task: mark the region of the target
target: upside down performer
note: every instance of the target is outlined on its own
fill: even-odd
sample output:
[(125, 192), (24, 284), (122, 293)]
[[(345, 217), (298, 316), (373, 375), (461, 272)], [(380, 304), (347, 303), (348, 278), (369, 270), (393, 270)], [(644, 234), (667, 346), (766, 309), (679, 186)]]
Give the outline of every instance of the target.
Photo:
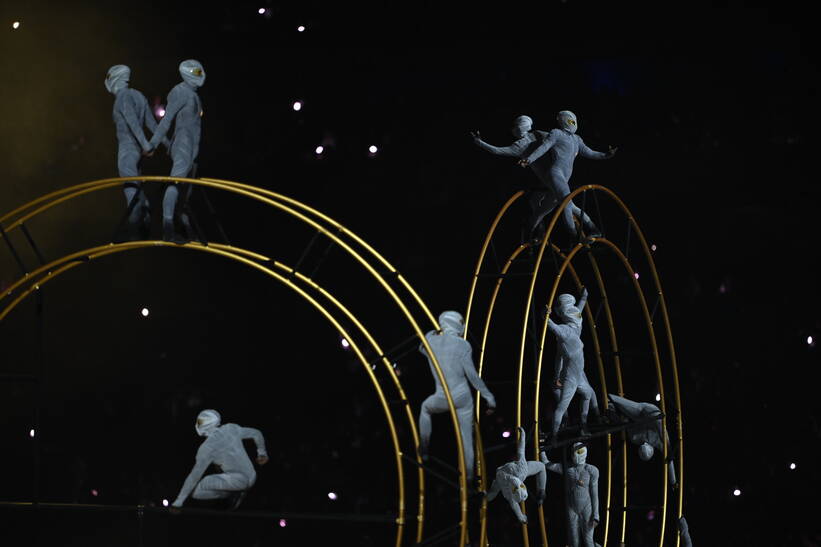
[(495, 478), (488, 493), (488, 501), (492, 501), (500, 491), (521, 523), (526, 524), (528, 519), (521, 511), (519, 504), (525, 501), (528, 497), (528, 492), (524, 480), (530, 476), (537, 475), (537, 504), (541, 506), (545, 498), (546, 484), (546, 473), (544, 463), (537, 461), (526, 461), (525, 456), (525, 428), (518, 427), (519, 437), (517, 447), (517, 459), (496, 468)]

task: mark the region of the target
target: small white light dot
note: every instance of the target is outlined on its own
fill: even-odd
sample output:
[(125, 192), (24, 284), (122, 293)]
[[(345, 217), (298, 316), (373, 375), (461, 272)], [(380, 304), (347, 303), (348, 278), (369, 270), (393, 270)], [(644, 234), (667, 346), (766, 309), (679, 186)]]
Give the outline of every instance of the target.
[(346, 349), (350, 347), (350, 343), (344, 338), (342, 338), (341, 341), (341, 346)]
[(336, 493), (332, 492), (329, 492), (327, 495), (330, 500), (337, 500), (338, 497)]
[(302, 25), (301, 25), (297, 27), (297, 31), (300, 32), (300, 33), (305, 31), (306, 29), (306, 27)]
[(813, 345), (813, 341), (814, 341), (812, 336), (808, 336), (807, 339), (807, 344), (809, 345)]
[(397, 363), (393, 363), (392, 366), (395, 370), (397, 367)]
[(32, 438), (34, 438), (35, 434), (35, 430), (33, 429), (31, 429), (29, 433), (29, 436)]
[(736, 489), (733, 491), (733, 495), (735, 496), (739, 496), (741, 495), (741, 491), (740, 489)]
[(658, 392), (655, 397), (655, 399), (657, 402), (661, 400), (661, 396)]
[(166, 115), (166, 110), (163, 108), (158, 108), (157, 111), (157, 115), (160, 117), (164, 117), (165, 113)]
[(510, 431), (505, 431), (502, 433), (502, 437), (505, 438), (509, 438), (511, 434)]
[(377, 146), (373, 145), (370, 145), (368, 151), (369, 149), (370, 154), (376, 154), (378, 150)]
[(169, 501), (166, 499), (164, 499), (162, 500), (162, 504), (164, 507), (168, 507), (169, 505)]
[(324, 149), (324, 147), (320, 145), (316, 147), (315, 152), (317, 155), (321, 155), (323, 153)]
[(96, 489), (92, 489), (91, 491), (91, 495), (97, 497), (98, 495), (98, 491)]
[(790, 463), (789, 467), (791, 470), (795, 470), (796, 468), (797, 467), (795, 463)]
[(20, 22), (16, 21), (12, 24), (13, 29), (18, 29), (20, 26)]
[(652, 243), (651, 248), (652, 251), (656, 251), (657, 249), (657, 247), (654, 243), (653, 245)]
[(293, 110), (295, 111), (299, 111), (302, 109), (302, 105), (303, 106), (301, 101), (295, 101), (292, 106)]
[(284, 528), (285, 527), (287, 526), (287, 522), (286, 519), (280, 519), (279, 522), (279, 526)]
[(637, 272), (634, 273), (634, 278), (637, 279), (639, 279), (639, 273)]
[(266, 10), (265, 8), (259, 8), (258, 11), (259, 14), (261, 15), (265, 14)]
[(149, 312), (148, 308), (145, 308), (145, 307), (141, 309), (141, 312), (140, 312), (143, 317), (147, 317), (149, 316)]

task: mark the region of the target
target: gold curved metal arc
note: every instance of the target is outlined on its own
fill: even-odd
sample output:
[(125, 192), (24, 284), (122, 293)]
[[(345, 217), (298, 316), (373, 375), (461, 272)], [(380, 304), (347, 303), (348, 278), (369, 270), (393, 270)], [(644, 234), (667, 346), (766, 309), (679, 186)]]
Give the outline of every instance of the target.
[[(484, 359), (490, 325), (497, 298), (506, 275), (512, 264), (522, 251), (529, 247), (527, 243), (516, 248), (508, 259), (502, 269), (501, 274), (494, 287), (489, 304), (484, 326), (479, 353), (478, 373), (481, 378), (484, 371)], [(476, 414), (476, 421), (480, 423), (481, 415), (480, 409), (477, 403)], [(476, 396), (478, 401), (481, 394), (477, 389)]]
[[(309, 277), (278, 261), (274, 261), (273, 266), (295, 277), (308, 285), (321, 294), (339, 309), (360, 331), (373, 348), (377, 355), (382, 356), (381, 360), (395, 387), (402, 401), (409, 401), (390, 361), (384, 355), (384, 351), (370, 333), (358, 319), (331, 294)], [(422, 542), (422, 537), (424, 518), (424, 473), (422, 467), (422, 461), (419, 455), (419, 436), (416, 421), (411, 411), (409, 404), (404, 404), (405, 412), (412, 435), (418, 467), (419, 493), (419, 513), (417, 517), (417, 543)]]
[[(584, 311), (587, 316), (587, 323), (589, 327), (594, 347), (603, 398), (606, 408), (607, 400), (607, 385), (603, 361), (601, 355), (601, 346), (599, 341), (597, 325), (589, 304)], [(547, 329), (546, 322), (543, 322), (540, 344), (534, 399), (534, 423), (539, 424), (540, 395), (541, 375)], [(610, 452), (611, 436), (609, 433), (606, 437), (607, 447), (607, 493), (606, 497), (608, 510), (605, 514), (603, 546), (607, 544), (610, 517), (609, 510), (609, 502), (611, 493), (612, 473), (612, 457)], [(567, 261), (567, 268), (574, 280), (577, 290), (581, 291), (584, 285), (571, 261)], [(543, 513), (543, 506), (538, 509), (540, 517), (539, 521), (543, 546), (548, 547), (547, 533)], [(562, 258), (564, 263), (566, 257), (555, 244), (551, 244), (552, 250)], [(539, 445), (538, 438), (534, 438), (534, 447), (535, 459), (539, 459)], [(552, 308), (552, 297), (549, 304)]]
[[(105, 183), (115, 181), (120, 181), (124, 179), (116, 178), (118, 179), (106, 179), (84, 183), (64, 188), (58, 190), (42, 196), (23, 205), (0, 217), (0, 226), (8, 220), (20, 214), (27, 209), (38, 204), (77, 190), (89, 187), (96, 187), (101, 183)], [(134, 180), (143, 180), (138, 177)]]
[[(502, 283), (509, 269), (514, 261), (523, 250), (529, 247), (527, 243), (518, 247), (507, 260), (494, 287), (491, 297), (482, 336), (479, 354), (478, 375), (482, 377), (484, 370), (484, 358), (490, 324), (496, 300), (500, 291)], [(481, 530), (480, 545), (484, 545), (487, 541), (486, 517), (482, 516), (480, 522)], [(480, 393), (477, 389), (476, 396), (477, 405), (476, 406), (475, 419), (478, 429), (481, 421), (480, 400)], [(487, 500), (483, 498), (482, 515), (486, 515)], [(466, 337), (467, 329), (467, 325), (463, 336)]]
[[(679, 456), (679, 497), (679, 518), (682, 514), (684, 485), (681, 475), (683, 468), (683, 428), (680, 409), (681, 405), (677, 366), (671, 328), (662, 289), (653, 258), (646, 240), (632, 213), (620, 198), (609, 188), (599, 185), (584, 185), (572, 191), (555, 210), (552, 216), (542, 245), (542, 249), (551, 235), (561, 213), (574, 197), (585, 191), (597, 191), (605, 194), (622, 209), (639, 239), (650, 268), (661, 306), (673, 371), (676, 400), (676, 404), (679, 411), (679, 419), (677, 426), (679, 437), (678, 444), (680, 449)], [(661, 375), (661, 369), (656, 350), (655, 356), (656, 360), (657, 378), (659, 383), (661, 410), (666, 416), (666, 404)], [(667, 512), (667, 483), (665, 479), (664, 488), (664, 506), (660, 542), (663, 543)], [(650, 321), (650, 331), (655, 345), (655, 332)], [(667, 445), (663, 443), (663, 455), (666, 461), (667, 455)], [(538, 269), (542, 256), (541, 249), (536, 268)], [(524, 343), (523, 334), (521, 358), (523, 361)], [(646, 303), (642, 294), (642, 301), (646, 308)], [(634, 276), (634, 284), (638, 285)], [(534, 271), (534, 283), (536, 277)], [(667, 471), (665, 465), (665, 476)], [(530, 304), (528, 300), (528, 310)]]
[[(663, 402), (664, 400), (664, 386), (661, 371), (661, 366), (655, 334), (652, 321), (645, 297), (634, 271), (628, 259), (615, 244), (604, 238), (601, 238), (596, 241), (609, 247), (619, 259), (629, 274), (636, 292), (638, 296), (644, 318), (647, 326), (657, 377), (658, 386), (661, 397), (662, 412), (664, 412)], [(659, 545), (663, 546), (667, 515), (668, 489), (668, 466), (663, 464), (663, 489), (662, 516)], [(666, 443), (662, 443), (664, 447), (663, 454), (665, 462), (667, 457), (666, 450)]]
[(484, 259), (489, 245), (497, 227), (501, 219), (512, 204), (525, 193), (522, 191), (518, 191), (511, 196), (501, 209), (494, 219), (483, 244), (471, 283), (465, 317), (465, 332), (467, 330), (471, 314), (473, 300), (476, 286)]
[(8, 233), (35, 216), (63, 202), (73, 199), (82, 195), (92, 193), (102, 189), (121, 186), (121, 183), (117, 182), (113, 182), (81, 190), (69, 195), (65, 195), (27, 213), (15, 221), (5, 229)]
[[(539, 423), (539, 414), (540, 392), (542, 362), (543, 358), (549, 314), (542, 323), (538, 352), (536, 374), (536, 379), (534, 395), (534, 419), (537, 424)], [(554, 300), (558, 285), (566, 269), (571, 269), (578, 285), (580, 282), (573, 269), (571, 262), (573, 258), (581, 249), (583, 245), (578, 244), (571, 251), (564, 260), (561, 265), (560, 269), (557, 273), (548, 300), (547, 306), (551, 308)], [(548, 543), (545, 521), (543, 514), (543, 507), (539, 506), (537, 510), (539, 514), (540, 533), (544, 547), (547, 547)], [(537, 435), (534, 435), (534, 450), (536, 459), (539, 460), (539, 440)], [(587, 309), (588, 315), (590, 319), (589, 309)], [(527, 528), (525, 528), (525, 535), (527, 535)]]
[[(287, 206), (257, 193), (260, 189), (246, 185), (242, 187), (207, 180), (176, 177), (140, 176), (105, 180), (82, 185), (84, 189), (90, 186), (102, 186), (114, 181), (121, 182), (132, 180), (187, 183), (221, 189), (251, 198), (278, 209), (311, 226), (343, 248), (358, 262), (362, 265), (393, 299), (411, 325), (429, 355), (435, 371), (442, 384), (447, 401), (456, 442), (460, 492), (460, 544), (465, 542), (467, 531), (467, 488), (463, 446), (455, 407), (441, 368), (424, 335), (410, 312), (394, 290), (376, 270), (357, 252), (335, 234), (323, 227), (313, 220)], [(439, 331), (439, 326), (427, 310), (426, 315), (433, 320), (434, 327)], [(373, 254), (379, 258), (384, 264), (388, 264), (386, 260), (372, 250)], [(349, 232), (348, 233), (366, 245), (363, 241)], [(417, 302), (422, 301), (416, 294)], [(246, 189), (251, 187), (254, 191)]]
[[(684, 472), (683, 459), (683, 420), (681, 410), (681, 397), (677, 362), (669, 315), (660, 281), (651, 250), (643, 233), (631, 213), (630, 215), (631, 222), (641, 244), (651, 272), (657, 291), (661, 313), (665, 329), (673, 374), (673, 383), (676, 407), (678, 410), (676, 424), (678, 439), (678, 445), (679, 465), (677, 481), (679, 486), (678, 491), (678, 507), (677, 518), (681, 518), (683, 514), (683, 476)], [(663, 442), (665, 462), (668, 456), (666, 448), (667, 444)], [(664, 393), (661, 394), (662, 409), (664, 409)], [(677, 536), (676, 544), (680, 544), (680, 536)], [(620, 202), (623, 208), (627, 210), (626, 205)]]
[(239, 188), (252, 189), (261, 194), (281, 200), (308, 212), (331, 224), (341, 232), (355, 241), (364, 248), (390, 271), (412, 296), (437, 331), (440, 326), (434, 316), (421, 298), (408, 282), (392, 264), (369, 244), (355, 233), (332, 218), (305, 204), (287, 196), (265, 189), (231, 181), (207, 178), (201, 180), (221, 182)]
[[(238, 254), (217, 248), (192, 244), (179, 245), (172, 243), (156, 241), (136, 242), (87, 249), (81, 253), (92, 260), (115, 253), (147, 247), (168, 246), (186, 248), (219, 255), (236, 261), (261, 271), (292, 289), (322, 314), (341, 334), (347, 340), (363, 366), (377, 393), (388, 423), (394, 448), (394, 453), (398, 476), (399, 514), (396, 520), (397, 526), (396, 547), (401, 547), (404, 523), (404, 471), (402, 467), (401, 452), (397, 431), (387, 400), (377, 379), (364, 355), (355, 340), (327, 309), (296, 284), (272, 270)], [(56, 269), (48, 276), (22, 293), (16, 300), (0, 313), (0, 320), (23, 298), (49, 281), (54, 279), (64, 272), (85, 262), (68, 261)], [(333, 303), (348, 317), (354, 317), (343, 305), (334, 299)], [(373, 339), (362, 324), (357, 321), (356, 324), (368, 338)]]
[[(614, 354), (614, 366), (616, 373), (617, 390), (620, 396), (624, 396), (624, 390), (619, 351), (619, 347), (615, 329), (615, 325), (605, 285), (597, 262), (593, 254), (589, 253), (588, 255), (599, 289), (609, 330), (611, 347)], [(628, 484), (626, 479), (627, 475), (627, 438), (621, 434), (622, 460), (622, 507), (627, 507)], [(606, 545), (609, 534), (609, 515), (611, 511), (612, 500), (611, 496), (612, 488), (612, 475), (608, 474), (607, 496), (606, 503), (608, 518), (605, 524), (604, 545)], [(626, 510), (621, 510), (621, 543), (625, 544), (626, 532)], [(612, 436), (608, 434), (608, 465), (611, 466), (612, 452)], [(609, 406), (608, 399), (605, 395), (604, 408)]]

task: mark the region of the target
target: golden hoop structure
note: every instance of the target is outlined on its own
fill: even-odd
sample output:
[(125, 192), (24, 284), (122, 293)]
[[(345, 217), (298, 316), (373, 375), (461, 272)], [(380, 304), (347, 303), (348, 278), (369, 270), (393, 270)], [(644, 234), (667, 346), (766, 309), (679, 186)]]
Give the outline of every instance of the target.
[[(410, 324), (428, 354), (445, 392), (455, 433), (459, 476), (460, 520), (460, 545), (466, 542), (468, 524), (466, 472), (459, 425), (452, 398), (440, 366), (416, 320), (400, 296), (388, 283), (388, 279), (396, 279), (423, 313), (423, 317), (439, 331), (439, 325), (421, 298), (402, 275), (383, 257), (357, 235), (326, 215), (292, 198), (250, 185), (215, 179), (192, 179), (172, 177), (141, 176), (98, 180), (61, 189), (31, 201), (0, 218), (0, 228), (5, 225), (4, 236), (29, 220), (59, 204), (93, 192), (120, 187), (126, 181), (151, 181), (173, 183), (185, 183), (224, 190), (259, 201), (310, 226), (345, 250), (378, 284), (391, 298)], [(138, 241), (100, 246), (69, 254), (29, 272), (6, 289), (0, 297), (0, 302), (28, 283), (30, 287), (23, 291), (0, 311), (0, 321), (20, 302), (45, 283), (83, 261), (133, 249), (160, 246), (193, 249), (223, 256), (260, 270), (298, 293), (321, 313), (349, 342), (367, 371), (383, 405), (391, 432), (398, 472), (398, 505), (396, 547), (401, 546), (405, 522), (404, 476), (401, 461), (403, 454), (399, 446), (395, 427), (382, 389), (359, 346), (355, 346), (337, 318), (290, 279), (296, 279), (324, 298), (354, 326), (384, 364), (403, 404), (412, 435), (419, 485), (416, 542), (422, 542), (424, 534), (425, 478), (419, 451), (419, 438), (413, 414), (403, 388), (388, 358), (362, 323), (332, 295), (309, 278), (283, 263), (273, 261), (274, 270), (254, 261), (271, 262), (266, 256), (244, 249), (211, 243), (206, 246), (195, 243), (181, 245), (158, 241)], [(369, 257), (389, 272), (388, 277), (382, 274), (365, 257)], [(476, 458), (482, 461), (482, 448), (479, 442)], [(364, 255), (354, 249), (353, 245), (364, 248)], [(284, 272), (287, 276), (277, 273), (274, 269)], [(344, 241), (343, 237), (348, 238), (353, 244)], [(324, 227), (318, 220), (329, 225)]]
[[(564, 208), (578, 195), (584, 192), (598, 192), (611, 200), (625, 214), (630, 229), (636, 234), (649, 268), (662, 317), (662, 328), (666, 337), (669, 365), (672, 374), (675, 409), (681, 409), (681, 404), (676, 357), (666, 304), (650, 249), (643, 234), (629, 209), (615, 193), (605, 187), (597, 185), (585, 185), (571, 192), (553, 212), (545, 236), (540, 245), (530, 277), (530, 284), (524, 309), (516, 386), (516, 427), (521, 426), (522, 401), (522, 377), (528, 322), (544, 253)], [(660, 397), (661, 412), (666, 415), (666, 400), (662, 370), (655, 329), (642, 288), (627, 257), (616, 244), (603, 238), (595, 238), (590, 245), (598, 245), (616, 256), (630, 276), (641, 307), (650, 341)], [(624, 395), (624, 385), (614, 320), (603, 277), (594, 254), (590, 252), (588, 256), (601, 297), (613, 356), (617, 393)], [(500, 222), (512, 206), (525, 192), (519, 191), (509, 198), (497, 214), (483, 243), (471, 283), (465, 320), (466, 330), (474, 310), (478, 284), (487, 253)], [(497, 298), (511, 266), (520, 254), (531, 245), (524, 244), (514, 249), (499, 273), (490, 277), (498, 277), (490, 294), (479, 353), (479, 375), (485, 374), (484, 357), (487, 351), (488, 335)], [(563, 258), (558, 273), (552, 281), (547, 306), (551, 307), (563, 275), (569, 271), (577, 288), (581, 289), (583, 284), (571, 261), (584, 246), (578, 243), (565, 257), (554, 245), (551, 249)], [(608, 388), (598, 331), (591, 309), (587, 307), (585, 311), (596, 356), (603, 400), (606, 409)], [(604, 546), (609, 536), (612, 499), (612, 439), (610, 434), (606, 435), (607, 446), (607, 472), (605, 504)], [(679, 481), (676, 512), (680, 518), (683, 510), (683, 432), (681, 415), (679, 411), (675, 417), (677, 436), (677, 457)], [(547, 327), (547, 318), (543, 319), (536, 363), (534, 402), (534, 423), (539, 424), (539, 401), (542, 364)], [(622, 498), (620, 543), (624, 544), (627, 528), (627, 439), (622, 434)], [(665, 465), (662, 491), (663, 503), (659, 545), (664, 545), (668, 508), (672, 503), (668, 497), (667, 466)], [(542, 546), (548, 546), (546, 525), (543, 510), (539, 507), (539, 525)], [(483, 506), (480, 545), (488, 546), (486, 512)], [(522, 525), (523, 543), (527, 547), (530, 542), (528, 525)], [(538, 438), (533, 436), (534, 454), (538, 460)], [(666, 443), (662, 455), (665, 462), (668, 458)], [(675, 546), (680, 541), (676, 533)], [(477, 423), (481, 415), (477, 412)]]

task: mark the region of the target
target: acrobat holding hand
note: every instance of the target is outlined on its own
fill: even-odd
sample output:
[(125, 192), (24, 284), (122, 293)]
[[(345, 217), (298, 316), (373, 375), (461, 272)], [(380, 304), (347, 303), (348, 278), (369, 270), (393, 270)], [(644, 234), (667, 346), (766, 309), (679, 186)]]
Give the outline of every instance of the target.
[(596, 466), (586, 463), (587, 447), (582, 443), (578, 442), (573, 444), (573, 452), (571, 458), (571, 464), (566, 470), (562, 464), (550, 462), (545, 453), (541, 451), (540, 458), (546, 469), (553, 472), (561, 474), (566, 473), (568, 489), (568, 512), (569, 528), (568, 533), (570, 547), (596, 547), (593, 537), (594, 529), (600, 522), (598, 494), (599, 471)]
[[(519, 163), (522, 167), (530, 166), (546, 155), (550, 158), (546, 171), (546, 185), (551, 189), (558, 205), (570, 192), (569, 184), (576, 155), (591, 159), (601, 160), (613, 158), (618, 148), (610, 147), (606, 153), (591, 150), (577, 133), (578, 123), (575, 114), (567, 110), (562, 110), (557, 115), (558, 128), (552, 129), (536, 148), (522, 157)], [(589, 237), (600, 237), (601, 233), (589, 217), (572, 202), (563, 212), (563, 223), (569, 234), (576, 234), (576, 229), (572, 216), (578, 217)], [(553, 209), (554, 205), (548, 209), (544, 207), (534, 214), (530, 228), (534, 231), (541, 219)]]

